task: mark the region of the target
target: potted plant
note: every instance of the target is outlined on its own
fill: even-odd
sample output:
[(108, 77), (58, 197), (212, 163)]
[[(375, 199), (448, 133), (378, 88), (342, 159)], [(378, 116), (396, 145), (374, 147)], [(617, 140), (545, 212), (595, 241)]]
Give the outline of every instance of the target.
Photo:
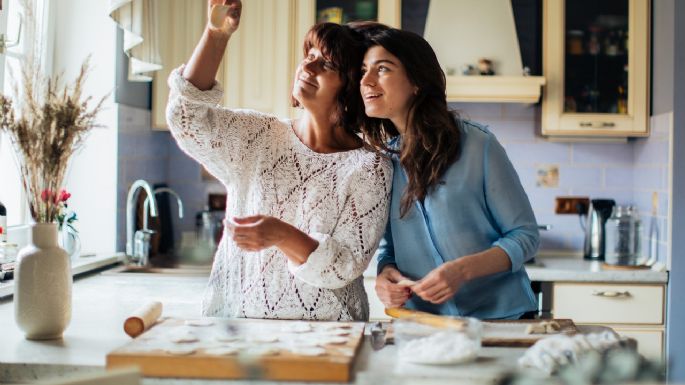
[(22, 67), (20, 87), (15, 84), (13, 99), (0, 94), (0, 130), (7, 133), (14, 148), (33, 223), (31, 230), (31, 243), (19, 252), (15, 273), (14, 297), (16, 322), (29, 339), (49, 339), (60, 338), (71, 318), (71, 287), (72, 281), (69, 255), (58, 245), (58, 223), (65, 221), (63, 211), (68, 195), (62, 188), (70, 157), (82, 144), (87, 134), (96, 124), (95, 120), (106, 96), (91, 107), (92, 98), (81, 95), (88, 70), (88, 58), (83, 64), (79, 74), (71, 86), (61, 85), (59, 77), (44, 76), (30, 58)]

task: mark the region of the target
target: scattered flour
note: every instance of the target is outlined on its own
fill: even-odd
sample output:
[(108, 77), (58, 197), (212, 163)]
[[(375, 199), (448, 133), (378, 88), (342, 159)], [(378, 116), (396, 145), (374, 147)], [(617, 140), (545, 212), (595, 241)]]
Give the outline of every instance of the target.
[(402, 344), (398, 349), (398, 358), (402, 361), (421, 364), (452, 364), (468, 362), (474, 360), (477, 356), (481, 346), (479, 341), (474, 340), (462, 333), (458, 333), (447, 331), (436, 333), (425, 337), (421, 337), (409, 340)]

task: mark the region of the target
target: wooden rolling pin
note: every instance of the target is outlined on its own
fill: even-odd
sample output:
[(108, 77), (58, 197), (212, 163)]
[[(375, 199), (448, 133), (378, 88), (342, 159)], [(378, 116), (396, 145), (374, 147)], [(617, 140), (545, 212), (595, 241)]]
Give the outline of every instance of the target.
[(161, 316), (162, 310), (162, 303), (157, 301), (152, 301), (139, 308), (129, 317), (124, 321), (124, 331), (130, 336), (134, 338), (141, 334), (146, 330), (156, 323), (157, 319)]
[(411, 319), (411, 320), (422, 324), (439, 328), (446, 328), (460, 330), (466, 329), (468, 321), (436, 315), (430, 313), (402, 308), (386, 308), (385, 313), (391, 317), (401, 319)]

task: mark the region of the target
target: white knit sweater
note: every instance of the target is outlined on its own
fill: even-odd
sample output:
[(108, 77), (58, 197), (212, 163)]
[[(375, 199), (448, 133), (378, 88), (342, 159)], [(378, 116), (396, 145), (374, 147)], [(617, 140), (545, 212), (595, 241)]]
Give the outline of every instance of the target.
[(368, 301), (363, 285), (362, 275), (377, 247), (386, 225), (392, 176), (392, 164), (386, 157), (365, 149), (327, 154), (316, 153), (303, 144), (295, 134), (291, 121), (250, 110), (231, 110), (219, 105), (223, 93), (218, 83), (209, 91), (201, 91), (185, 80), (178, 69), (170, 74), (169, 85), (171, 90), (167, 113), (169, 127), (179, 146), (225, 185), (227, 192), (226, 216), (266, 215), (276, 217), (296, 227), (318, 241), (319, 245), (304, 264), (295, 267), (275, 246), (255, 253), (239, 249), (229, 236), (224, 236), (218, 248), (202, 306), (203, 314), (209, 316), (320, 320), (368, 320)]

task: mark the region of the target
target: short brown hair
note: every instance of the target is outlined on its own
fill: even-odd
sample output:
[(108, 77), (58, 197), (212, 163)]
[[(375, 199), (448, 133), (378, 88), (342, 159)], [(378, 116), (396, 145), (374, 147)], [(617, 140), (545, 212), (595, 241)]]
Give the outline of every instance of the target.
[[(362, 36), (347, 26), (326, 22), (314, 25), (306, 34), (303, 45), (303, 57), (307, 56), (310, 49), (314, 47), (320, 49), (323, 57), (330, 61), (340, 76), (343, 85), (336, 97), (338, 110), (335, 122), (349, 133), (359, 133), (363, 112), (363, 102), (359, 89), (359, 84), (361, 79), (360, 70), (361, 64), (365, 50)], [(299, 107), (299, 103), (291, 94), (291, 103), (293, 107)]]

